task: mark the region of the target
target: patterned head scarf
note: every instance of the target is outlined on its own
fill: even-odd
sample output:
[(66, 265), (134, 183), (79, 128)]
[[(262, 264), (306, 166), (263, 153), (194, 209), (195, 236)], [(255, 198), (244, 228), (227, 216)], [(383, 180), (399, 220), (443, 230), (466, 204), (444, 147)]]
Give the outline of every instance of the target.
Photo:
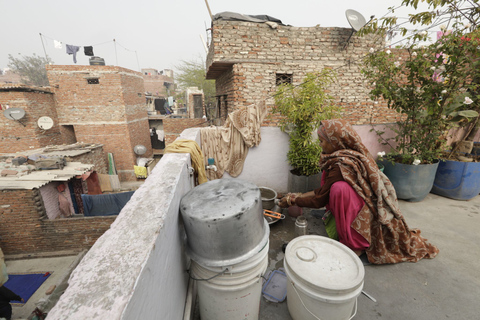
[(348, 121), (341, 119), (336, 119), (332, 120), (322, 120), (321, 125), (317, 131), (318, 135), (323, 139), (329, 142), (333, 147), (336, 150), (348, 149), (356, 151), (366, 156), (369, 155), (373, 159), (370, 154), (367, 148), (363, 144), (360, 137)]

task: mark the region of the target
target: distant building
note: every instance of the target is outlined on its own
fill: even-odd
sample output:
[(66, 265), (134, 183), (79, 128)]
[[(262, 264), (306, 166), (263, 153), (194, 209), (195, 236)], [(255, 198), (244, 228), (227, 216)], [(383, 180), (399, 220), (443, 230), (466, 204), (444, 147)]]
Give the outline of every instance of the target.
[(113, 154), (120, 181), (135, 181), (134, 167), (137, 157), (132, 149), (137, 145), (143, 145), (147, 147), (146, 158), (152, 155), (147, 109), (145, 107), (146, 102), (142, 75), (136, 71), (114, 66), (82, 66), (48, 65), (47, 72), (50, 84), (55, 94), (56, 105), (61, 134), (64, 138), (64, 143), (87, 142), (103, 143), (105, 152)]
[(151, 68), (145, 68), (140, 70), (144, 79), (145, 90), (147, 94), (163, 97), (173, 96), (175, 93), (175, 87), (173, 75), (173, 71), (168, 69), (159, 72), (158, 70)]
[[(21, 84), (0, 84), (0, 152), (14, 152), (44, 147), (50, 145), (63, 144), (56, 108), (54, 94), (48, 87), (34, 87)], [(8, 119), (3, 114), (7, 108), (18, 108), (24, 110), (25, 116), (19, 120)], [(53, 119), (53, 127), (47, 130), (42, 130), (37, 124), (39, 117), (48, 117)]]
[(3, 68), (5, 69), (0, 69), (0, 84), (16, 84), (21, 83), (21, 79), (20, 75), (15, 73), (8, 68)]

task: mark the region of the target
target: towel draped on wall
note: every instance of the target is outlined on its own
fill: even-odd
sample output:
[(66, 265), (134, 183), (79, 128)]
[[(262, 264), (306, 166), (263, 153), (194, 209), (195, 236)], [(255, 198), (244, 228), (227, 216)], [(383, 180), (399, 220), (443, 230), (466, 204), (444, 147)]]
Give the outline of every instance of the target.
[(200, 184), (204, 183), (208, 181), (205, 172), (205, 166), (204, 157), (202, 151), (196, 142), (192, 140), (182, 139), (177, 139), (166, 147), (164, 153), (190, 153), (191, 155), (192, 166), (198, 176), (198, 183)]
[(242, 172), (245, 159), (248, 153), (248, 149), (257, 145), (261, 142), (260, 127), (267, 113), (267, 110), (264, 99), (263, 101), (246, 107), (242, 107), (229, 115), (223, 127), (210, 127), (201, 129), (201, 144), (203, 153), (207, 162), (209, 158), (214, 158), (217, 171), (211, 170), (207, 170), (207, 176), (209, 180), (218, 179), (222, 177), (224, 172), (228, 172), (232, 177), (236, 177)]

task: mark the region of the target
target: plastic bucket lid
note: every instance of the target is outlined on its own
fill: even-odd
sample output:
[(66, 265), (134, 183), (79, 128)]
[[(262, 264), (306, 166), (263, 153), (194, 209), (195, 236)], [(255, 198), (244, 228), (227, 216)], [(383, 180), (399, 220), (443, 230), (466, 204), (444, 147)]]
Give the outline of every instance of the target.
[(365, 273), (363, 264), (357, 255), (347, 247), (339, 242), (326, 237), (311, 235), (307, 235), (296, 238), (289, 243), (286, 249), (284, 261), (285, 269), (288, 277), (294, 283), (306, 294), (319, 300), (337, 303), (354, 298), (359, 295), (363, 287), (364, 277)]

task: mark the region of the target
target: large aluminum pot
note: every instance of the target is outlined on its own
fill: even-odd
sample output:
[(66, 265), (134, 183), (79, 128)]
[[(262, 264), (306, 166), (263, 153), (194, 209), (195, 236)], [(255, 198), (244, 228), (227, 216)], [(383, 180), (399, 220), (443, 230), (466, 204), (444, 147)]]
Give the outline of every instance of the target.
[(220, 179), (207, 182), (196, 187), (186, 194), (181, 201), (180, 208), (187, 235), (187, 253), (194, 261), (204, 266), (229, 266), (243, 261), (255, 255), (268, 243), (269, 227), (263, 216), (262, 202), (259, 188), (254, 184), (238, 179)]

